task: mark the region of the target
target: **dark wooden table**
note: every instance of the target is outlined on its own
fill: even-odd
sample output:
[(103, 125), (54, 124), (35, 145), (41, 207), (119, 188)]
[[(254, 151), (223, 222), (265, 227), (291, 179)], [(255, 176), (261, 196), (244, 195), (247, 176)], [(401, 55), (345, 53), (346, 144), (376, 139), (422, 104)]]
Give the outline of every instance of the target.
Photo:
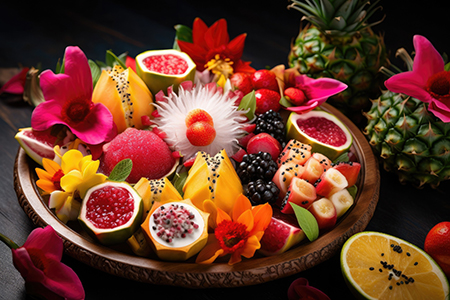
[[(180, 24), (191, 26), (195, 17), (200, 17), (209, 25), (220, 18), (227, 18), (229, 33), (232, 38), (243, 32), (248, 33), (243, 60), (252, 61), (252, 66), (258, 69), (286, 63), (291, 41), (298, 33), (301, 15), (296, 11), (286, 9), (287, 1), (272, 1), (264, 3), (253, 1), (246, 3), (234, 0), (219, 2), (185, 1), (148, 1), (144, 4), (129, 0), (122, 3), (103, 1), (75, 1), (53, 7), (42, 1), (29, 4), (15, 3), (2, 3), (0, 10), (0, 68), (41, 65), (43, 69), (54, 68), (67, 45), (78, 45), (90, 59), (103, 60), (108, 49), (117, 54), (127, 51), (134, 56), (145, 50), (171, 48), (174, 35), (173, 25)], [(286, 293), (291, 282), (300, 277), (307, 278), (311, 285), (321, 289), (333, 299), (352, 299), (341, 274), (338, 253), (329, 260), (299, 274), (255, 286), (221, 289), (192, 289), (144, 284), (113, 276), (87, 266), (64, 254), (63, 261), (78, 274), (86, 292), (86, 299), (131, 299), (141, 297), (149, 298), (159, 295), (172, 299), (187, 297), (191, 299), (242, 299), (250, 297), (262, 299), (286, 299)], [(408, 185), (400, 185), (395, 175), (381, 171), (381, 183), (380, 198), (374, 215), (366, 229), (383, 232), (397, 236), (422, 248), (427, 233), (437, 222), (450, 221), (450, 182), (444, 182), (436, 189), (426, 188), (418, 190)], [(21, 245), (25, 242), (27, 236), (35, 227), (18, 204), (13, 184), (13, 165), (19, 146), (13, 138), (19, 128), (30, 126), (31, 107), (16, 97), (5, 95), (0, 98), (0, 231)], [(412, 52), (412, 38), (414, 34), (421, 34), (427, 37), (441, 53), (450, 50), (447, 34), (449, 27), (443, 1), (435, 1), (432, 5), (413, 5), (409, 0), (382, 1), (384, 10), (377, 13), (377, 17), (387, 14), (383, 23), (373, 28), (384, 35), (386, 43), (392, 54), (401, 46)], [(26, 299), (24, 281), (13, 266), (10, 249), (0, 244), (0, 299)]]

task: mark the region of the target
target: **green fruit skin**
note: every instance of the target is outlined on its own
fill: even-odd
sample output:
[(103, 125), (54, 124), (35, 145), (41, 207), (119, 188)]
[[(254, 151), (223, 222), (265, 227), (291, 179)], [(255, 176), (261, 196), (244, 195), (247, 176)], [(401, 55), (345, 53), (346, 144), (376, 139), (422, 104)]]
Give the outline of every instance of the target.
[[(194, 63), (189, 67), (186, 75), (170, 75), (152, 72), (153, 71), (149, 71), (136, 60), (136, 71), (138, 75), (146, 84), (149, 89), (154, 96), (161, 90), (167, 95), (167, 87), (173, 86), (174, 93), (175, 91), (176, 93), (181, 82), (186, 81), (190, 81), (194, 82), (196, 72), (196, 68)], [(144, 56), (147, 54), (149, 55), (157, 51), (147, 51), (140, 54)]]
[(346, 90), (334, 96), (330, 97), (327, 101), (345, 114), (357, 124), (363, 119), (361, 110), (366, 111), (370, 108), (370, 99), (374, 99), (380, 95), (379, 87), (383, 80), (379, 73), (380, 67), (389, 65), (388, 56), (383, 37), (375, 34), (369, 27), (353, 35), (347, 35), (334, 37), (325, 35), (316, 27), (310, 24), (301, 30), (294, 43), (288, 56), (289, 66), (293, 68), (298, 68), (299, 72), (314, 78), (326, 77), (340, 80), (349, 86)]
[[(327, 146), (321, 143), (319, 143), (311, 139), (297, 131), (290, 116), (287, 121), (286, 126), (287, 134), (286, 132), (287, 139), (295, 139), (303, 143), (311, 145), (312, 149), (312, 152), (316, 152), (321, 153), (328, 157), (332, 161), (333, 161), (350, 148), (352, 143), (349, 143), (349, 146), (341, 149), (329, 148), (332, 146)], [(353, 139), (350, 133), (349, 138)], [(291, 113), (291, 117), (294, 113)]]
[(427, 104), (414, 98), (385, 90), (378, 99), (374, 100), (371, 108), (365, 115), (367, 119), (367, 124), (363, 132), (366, 136), (374, 152), (379, 158), (385, 170), (397, 174), (400, 182), (404, 184), (409, 183), (418, 187), (429, 185), (435, 189), (442, 181), (450, 179), (450, 124), (441, 121), (427, 111)]

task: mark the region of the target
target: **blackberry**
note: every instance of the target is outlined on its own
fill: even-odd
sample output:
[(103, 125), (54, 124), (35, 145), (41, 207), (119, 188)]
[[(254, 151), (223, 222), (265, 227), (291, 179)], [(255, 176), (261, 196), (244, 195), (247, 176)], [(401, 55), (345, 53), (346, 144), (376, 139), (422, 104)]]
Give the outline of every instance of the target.
[(254, 123), (256, 126), (254, 132), (256, 134), (264, 132), (269, 134), (277, 140), (280, 144), (283, 150), (286, 144), (286, 132), (285, 125), (281, 116), (279, 112), (276, 112), (272, 110), (268, 110), (268, 111), (262, 114), (258, 115)]
[(260, 179), (267, 181), (272, 180), (278, 168), (277, 164), (272, 158), (271, 154), (266, 152), (259, 152), (256, 154), (245, 154), (242, 159), (241, 163), (237, 166), (236, 171), (243, 184)]
[(266, 203), (273, 204), (277, 199), (279, 195), (279, 189), (272, 180), (267, 181), (262, 180), (264, 179), (257, 179), (256, 181), (252, 181), (247, 184), (244, 188), (244, 192), (247, 198), (251, 201), (252, 205), (257, 205)]

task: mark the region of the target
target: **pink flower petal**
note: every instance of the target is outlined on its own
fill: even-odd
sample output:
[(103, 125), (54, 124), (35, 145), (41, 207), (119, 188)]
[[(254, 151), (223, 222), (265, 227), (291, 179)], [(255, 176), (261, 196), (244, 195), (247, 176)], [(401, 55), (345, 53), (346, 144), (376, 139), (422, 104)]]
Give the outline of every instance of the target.
[(397, 74), (391, 77), (385, 81), (385, 85), (387, 89), (395, 93), (401, 93), (418, 99), (426, 103), (431, 102), (433, 98), (431, 96), (425, 89), (426, 85), (426, 80), (424, 83), (422, 77), (419, 73), (412, 71)]
[(419, 35), (415, 35), (413, 41), (416, 54), (414, 58), (413, 66), (413, 70), (394, 75), (385, 81), (386, 88), (395, 93), (402, 93), (420, 100), (426, 103), (430, 103), (433, 99), (430, 94), (426, 91), (427, 80), (433, 75), (444, 70), (444, 62), (442, 57), (428, 40), (424, 37)]
[(108, 109), (102, 103), (97, 103), (91, 110), (90, 114), (88, 116), (84, 121), (79, 124), (70, 126), (69, 127), (74, 134), (83, 141), (89, 144), (99, 144), (111, 138), (111, 135), (114, 135), (114, 130), (115, 126), (114, 124), (112, 115)]
[(93, 85), (92, 81), (91, 70), (86, 56), (79, 47), (70, 46), (66, 48), (65, 57), (65, 61), (64, 74), (68, 75), (71, 79), (72, 87), (71, 91), (77, 91), (77, 95), (87, 99), (91, 99), (93, 90)]
[(60, 261), (62, 257), (63, 252), (63, 248), (62, 239), (59, 237), (51, 226), (47, 226), (44, 228), (37, 228), (31, 232), (23, 246), (24, 248), (31, 249), (31, 248), (40, 249), (44, 252), (50, 257), (56, 260)]
[(438, 118), (442, 121), (448, 123), (446, 122), (450, 122), (450, 107), (439, 101), (433, 101), (429, 104), (428, 109), (431, 112)]
[(15, 75), (3, 85), (0, 89), (0, 94), (4, 93), (17, 94), (22, 94), (24, 91), (25, 81), (26, 83), (26, 77), (29, 70), (29, 68), (22, 68), (20, 72), (19, 73)]
[(67, 299), (85, 299), (85, 293), (81, 282), (76, 274), (73, 269), (62, 263), (58, 261), (52, 261), (47, 265), (46, 276), (42, 282), (42, 284), (48, 289), (62, 296)]
[(31, 127), (36, 130), (41, 131), (45, 130), (56, 124), (65, 124), (65, 122), (61, 119), (61, 115), (62, 103), (57, 101), (51, 100), (50, 101), (46, 101), (39, 104), (33, 111), (31, 118)]

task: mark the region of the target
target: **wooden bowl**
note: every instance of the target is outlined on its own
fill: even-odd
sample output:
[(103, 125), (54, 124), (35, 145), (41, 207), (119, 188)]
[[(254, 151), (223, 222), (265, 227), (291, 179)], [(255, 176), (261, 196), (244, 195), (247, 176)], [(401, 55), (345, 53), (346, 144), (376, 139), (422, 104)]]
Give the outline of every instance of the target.
[(350, 120), (332, 106), (325, 104), (321, 108), (336, 115), (350, 130), (354, 139), (353, 148), (358, 160), (362, 165), (358, 182), (358, 191), (354, 206), (342, 217), (331, 231), (323, 234), (313, 242), (306, 241), (282, 254), (270, 257), (256, 256), (231, 266), (225, 260), (206, 265), (195, 264), (193, 260), (179, 263), (161, 261), (155, 258), (145, 258), (134, 255), (125, 247), (108, 247), (98, 244), (89, 237), (75, 224), (66, 225), (60, 221), (49, 209), (44, 198), (40, 195), (35, 183), (37, 179), (34, 169), (37, 165), (29, 158), (23, 149), (19, 149), (16, 158), (14, 170), (14, 184), (20, 205), (31, 220), (38, 226), (51, 225), (64, 241), (65, 253), (86, 264), (111, 274), (138, 281), (161, 285), (173, 285), (190, 288), (235, 287), (258, 284), (299, 273), (331, 258), (341, 247), (350, 236), (365, 229), (372, 217), (379, 198), (380, 179), (379, 168), (370, 146), (362, 133)]

